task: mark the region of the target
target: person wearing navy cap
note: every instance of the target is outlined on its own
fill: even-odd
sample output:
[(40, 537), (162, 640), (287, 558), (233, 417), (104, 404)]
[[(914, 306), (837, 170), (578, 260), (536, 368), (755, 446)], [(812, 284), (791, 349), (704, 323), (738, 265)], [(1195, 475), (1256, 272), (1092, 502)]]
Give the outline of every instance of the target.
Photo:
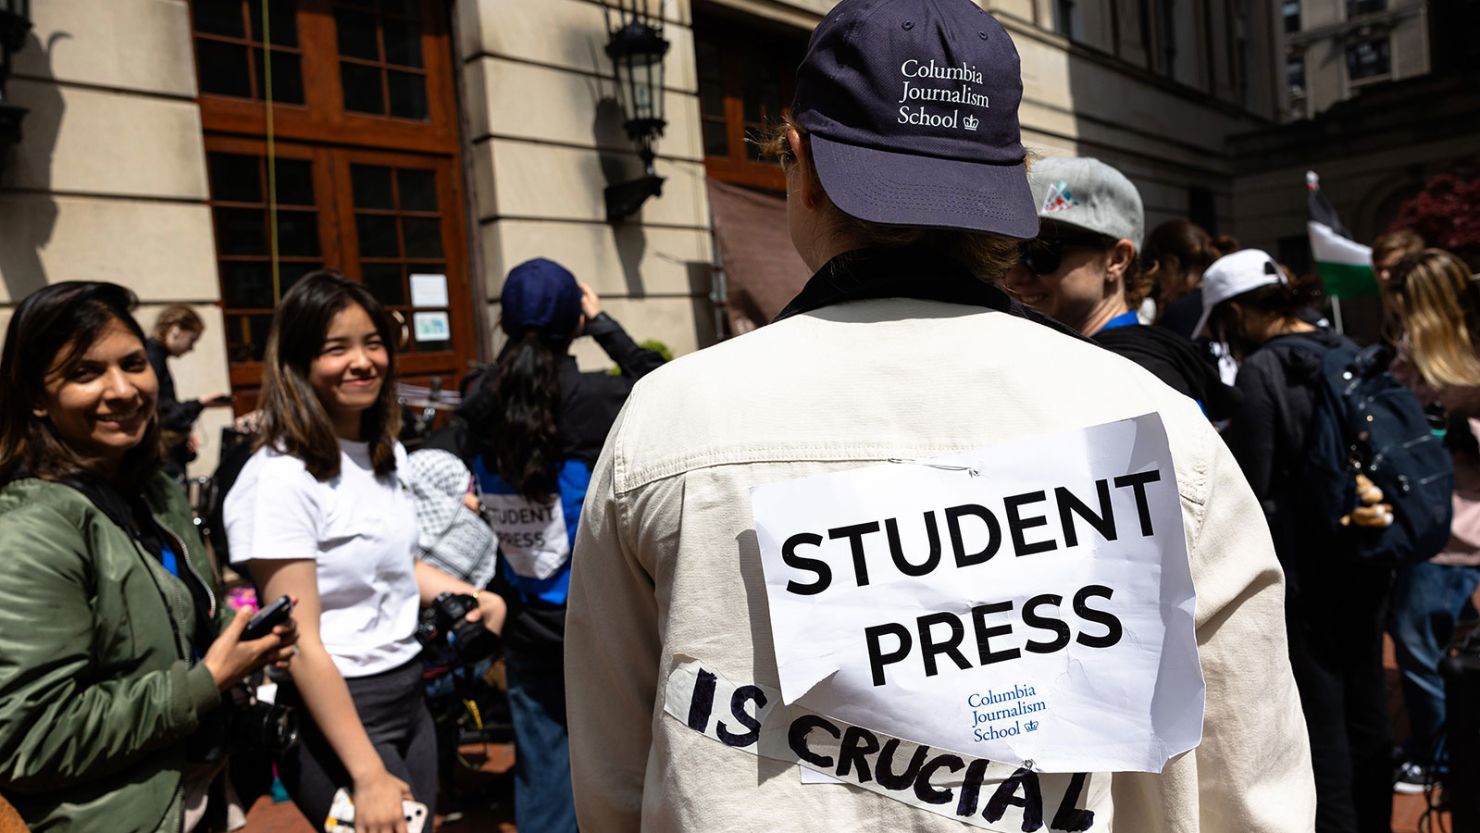
[[(1194, 402), (1062, 326), (1013, 302), (998, 285), (1040, 223), (1027, 179), (1017, 111), (1023, 93), (1018, 53), (1004, 26), (969, 0), (842, 0), (817, 25), (798, 73), (795, 103), (767, 149), (783, 160), (791, 240), (815, 275), (772, 324), (660, 367), (636, 386), (594, 470), (577, 536), (566, 627), (569, 733), (577, 814), (584, 833), (746, 830), (1056, 830), (1213, 831), (1309, 833), (1314, 815), (1309, 746), (1286, 651), (1282, 575), (1257, 503), (1232, 458)], [(969, 766), (955, 751), (917, 747), (912, 755), (863, 726), (844, 726), (822, 714), (791, 721), (798, 708), (782, 701), (778, 651), (751, 497), (752, 487), (1083, 428), (1158, 411), (1174, 455), (1196, 598), (1196, 640), (1207, 687), (1202, 745), (1171, 760), (1160, 774), (1022, 772), (983, 782), (984, 760)], [(952, 606), (1011, 596), (1004, 588), (962, 586)], [(907, 704), (863, 693), (856, 707), (908, 717)], [(858, 614), (813, 595), (812, 620)], [(853, 784), (815, 783), (798, 760)], [(858, 577), (845, 556), (830, 566), (836, 576)], [(1085, 746), (1096, 743), (1098, 727), (1083, 726)], [(944, 662), (940, 674), (966, 673)]]
[[(572, 546), (592, 465), (635, 380), (665, 362), (662, 355), (636, 345), (617, 322), (601, 310), (598, 296), (558, 263), (542, 258), (521, 263), (509, 272), (502, 290), (500, 327), (508, 338), (494, 365), (475, 384), (459, 416), (466, 422), (482, 513), (498, 536), (499, 590), (510, 606), (504, 630), (509, 698), (516, 742), (515, 787), (515, 824), (522, 830), (575, 833), (567, 748), (562, 660), (565, 607), (570, 578)], [(582, 335), (594, 337), (621, 371), (581, 372), (568, 349)]]

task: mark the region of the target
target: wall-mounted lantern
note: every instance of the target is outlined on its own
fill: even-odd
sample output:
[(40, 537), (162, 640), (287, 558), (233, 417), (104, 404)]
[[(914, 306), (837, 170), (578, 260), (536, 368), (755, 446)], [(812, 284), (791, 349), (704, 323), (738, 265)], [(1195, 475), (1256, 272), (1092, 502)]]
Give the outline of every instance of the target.
[[(661, 14), (655, 15), (648, 11), (649, 0), (619, 0), (615, 22), (607, 9), (607, 23), (610, 35), (605, 51), (613, 62), (618, 93), (624, 116), (624, 129), (631, 140), (637, 144), (639, 156), (644, 164), (644, 174), (637, 179), (610, 185), (605, 190), (608, 220), (614, 222), (635, 213), (648, 198), (661, 195), (664, 178), (655, 174), (653, 142), (665, 129), (663, 83), (664, 60), (671, 43), (663, 37)], [(662, 0), (657, 0), (660, 13)]]
[(0, 0), (0, 169), (2, 169), (9, 148), (21, 140), (21, 125), (27, 110), (9, 103), (5, 95), (5, 88), (11, 73), (13, 55), (21, 48), (31, 27), (30, 14), (30, 0)]

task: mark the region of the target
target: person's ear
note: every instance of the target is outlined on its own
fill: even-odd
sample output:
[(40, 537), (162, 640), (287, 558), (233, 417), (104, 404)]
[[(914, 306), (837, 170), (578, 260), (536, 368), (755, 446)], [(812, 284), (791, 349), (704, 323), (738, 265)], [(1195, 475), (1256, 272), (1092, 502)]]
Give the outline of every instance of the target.
[(1122, 282), (1136, 255), (1134, 243), (1127, 239), (1120, 239), (1107, 251), (1105, 266), (1107, 279), (1112, 279), (1116, 282)]
[(809, 153), (809, 147), (795, 128), (788, 128), (786, 137), (795, 160), (797, 177), (802, 204), (809, 209), (815, 209), (820, 205), (821, 191)]

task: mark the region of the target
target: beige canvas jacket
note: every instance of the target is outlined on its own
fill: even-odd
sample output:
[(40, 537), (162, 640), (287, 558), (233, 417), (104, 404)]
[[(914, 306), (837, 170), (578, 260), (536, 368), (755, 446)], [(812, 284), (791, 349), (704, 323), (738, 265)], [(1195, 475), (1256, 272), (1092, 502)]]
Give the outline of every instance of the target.
[(749, 494), (755, 485), (904, 458), (921, 458), (1160, 411), (1173, 450), (1196, 601), (1197, 638), (1207, 690), (1203, 741), (1197, 749), (1172, 760), (1162, 774), (1105, 774), (1093, 830), (1260, 833), (1312, 831), (1315, 799), (1306, 728), (1288, 661), (1283, 613), (1284, 584), (1262, 513), (1231, 454), (1196, 406), (1136, 366), (1097, 347), (1007, 313), (932, 301), (888, 299), (846, 302), (797, 316), (673, 362), (639, 382), (595, 469), (576, 542), (569, 604), (566, 661), (571, 760), (579, 822), (584, 833), (631, 831), (965, 831), (963, 823), (851, 785), (802, 785), (797, 765), (730, 749), (664, 712), (665, 683), (677, 656), (694, 657), (726, 679), (779, 688)]

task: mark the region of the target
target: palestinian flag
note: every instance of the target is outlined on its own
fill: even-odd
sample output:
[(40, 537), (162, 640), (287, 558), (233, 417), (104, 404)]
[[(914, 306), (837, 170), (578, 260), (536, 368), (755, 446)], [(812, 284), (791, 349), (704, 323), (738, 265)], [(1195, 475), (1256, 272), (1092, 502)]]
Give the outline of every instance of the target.
[(1376, 296), (1379, 291), (1372, 265), (1372, 248), (1355, 242), (1341, 223), (1334, 208), (1319, 187), (1319, 178), (1313, 171), (1306, 174), (1308, 193), (1308, 231), (1312, 255), (1328, 296), (1335, 297)]

